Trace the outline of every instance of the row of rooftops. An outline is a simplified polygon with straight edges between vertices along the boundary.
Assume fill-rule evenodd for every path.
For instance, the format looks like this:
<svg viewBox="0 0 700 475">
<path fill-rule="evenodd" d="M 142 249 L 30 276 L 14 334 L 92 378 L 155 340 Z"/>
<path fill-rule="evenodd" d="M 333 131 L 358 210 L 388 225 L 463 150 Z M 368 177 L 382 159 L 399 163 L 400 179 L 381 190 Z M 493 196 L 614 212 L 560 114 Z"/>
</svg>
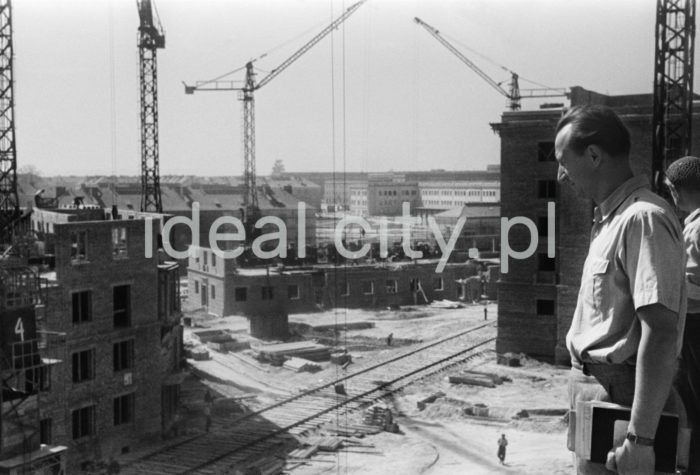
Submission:
<svg viewBox="0 0 700 475">
<path fill-rule="evenodd" d="M 140 209 L 141 197 L 141 187 L 139 183 L 110 182 L 103 180 L 84 182 L 61 182 L 57 180 L 46 180 L 40 177 L 21 175 L 18 178 L 18 190 L 20 206 L 34 206 L 35 196 L 39 195 L 43 198 L 54 198 L 58 201 L 51 207 L 66 208 L 75 208 L 78 202 L 84 208 L 111 208 L 114 204 L 123 209 L 134 210 Z M 237 210 L 244 207 L 244 187 L 225 184 L 212 184 L 208 183 L 187 185 L 167 183 L 161 183 L 161 198 L 164 211 L 169 213 L 190 212 L 194 203 L 198 202 L 201 210 Z M 287 208 L 296 209 L 300 200 L 284 189 L 264 183 L 257 189 L 260 210 Z M 307 202 L 307 208 L 313 208 L 313 204 Z"/>
</svg>

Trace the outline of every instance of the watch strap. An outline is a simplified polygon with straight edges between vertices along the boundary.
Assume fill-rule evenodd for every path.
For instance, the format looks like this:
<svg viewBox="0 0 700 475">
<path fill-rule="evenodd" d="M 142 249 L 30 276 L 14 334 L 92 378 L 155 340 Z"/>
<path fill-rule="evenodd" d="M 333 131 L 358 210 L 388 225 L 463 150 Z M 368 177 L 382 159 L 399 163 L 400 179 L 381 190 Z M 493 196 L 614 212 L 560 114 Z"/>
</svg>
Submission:
<svg viewBox="0 0 700 475">
<path fill-rule="evenodd" d="M 646 446 L 654 446 L 654 438 L 649 438 L 641 437 L 631 432 L 627 432 L 626 439 L 633 443 L 637 445 Z"/>
</svg>

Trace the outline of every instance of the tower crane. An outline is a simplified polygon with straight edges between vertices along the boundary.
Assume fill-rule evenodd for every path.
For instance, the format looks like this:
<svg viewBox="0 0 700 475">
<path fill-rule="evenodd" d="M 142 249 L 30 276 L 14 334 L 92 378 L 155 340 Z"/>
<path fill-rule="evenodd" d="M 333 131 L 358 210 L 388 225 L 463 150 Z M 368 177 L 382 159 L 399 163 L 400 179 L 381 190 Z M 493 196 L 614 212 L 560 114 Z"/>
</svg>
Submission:
<svg viewBox="0 0 700 475">
<path fill-rule="evenodd" d="M 435 38 L 497 91 L 507 98 L 506 106 L 512 110 L 521 110 L 521 98 L 561 97 L 567 95 L 567 90 L 558 88 L 519 89 L 519 76 L 515 72 L 508 70 L 511 74 L 511 79 L 508 91 L 484 72 L 442 36 L 438 30 L 423 21 L 415 16 L 414 21 L 423 27 Z"/>
<path fill-rule="evenodd" d="M 11 0 L 0 0 L 0 233 L 7 242 L 12 239 L 12 231 L 11 227 L 20 214 L 17 186 L 17 173 L 14 111 L 13 46 L 12 15 Z"/>
<path fill-rule="evenodd" d="M 141 211 L 149 211 L 162 212 L 159 169 L 158 114 L 157 85 L 157 49 L 165 48 L 165 38 L 163 30 L 158 19 L 154 17 L 150 0 L 137 0 L 140 23 L 138 30 L 138 38 L 140 77 L 141 131 L 141 182 L 142 186 Z"/>
<path fill-rule="evenodd" d="M 236 87 L 234 81 L 222 81 L 217 79 L 209 81 L 199 81 L 193 86 L 185 85 L 185 94 L 192 94 L 196 91 L 239 91 L 239 98 L 243 103 L 243 134 L 244 156 L 244 203 L 245 211 L 244 222 L 248 225 L 255 220 L 258 211 L 258 200 L 256 184 L 255 131 L 254 92 L 266 85 L 292 64 L 310 49 L 341 24 L 361 6 L 367 0 L 362 0 L 348 7 L 344 13 L 325 28 L 259 81 L 256 83 L 253 59 L 245 64 L 246 71 L 245 80 L 243 87 Z"/>
<path fill-rule="evenodd" d="M 654 191 L 662 192 L 663 172 L 671 162 L 685 155 L 691 155 L 692 133 L 693 101 L 694 52 L 696 4 L 694 0 L 657 0 L 654 85 L 653 114 L 653 147 L 652 170 Z"/>
</svg>

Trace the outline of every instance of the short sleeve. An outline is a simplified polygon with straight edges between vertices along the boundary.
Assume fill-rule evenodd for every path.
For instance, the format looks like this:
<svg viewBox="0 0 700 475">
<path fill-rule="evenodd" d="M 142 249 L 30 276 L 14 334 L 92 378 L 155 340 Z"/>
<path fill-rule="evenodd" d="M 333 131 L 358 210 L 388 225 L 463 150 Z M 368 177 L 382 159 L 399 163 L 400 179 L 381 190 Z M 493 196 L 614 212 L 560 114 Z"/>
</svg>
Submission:
<svg viewBox="0 0 700 475">
<path fill-rule="evenodd" d="M 685 278 L 685 253 L 679 224 L 674 221 L 675 217 L 670 216 L 660 208 L 639 210 L 631 216 L 625 235 L 623 265 L 628 278 L 635 309 L 654 304 L 661 304 L 673 312 L 680 313 L 683 306 Z"/>
</svg>

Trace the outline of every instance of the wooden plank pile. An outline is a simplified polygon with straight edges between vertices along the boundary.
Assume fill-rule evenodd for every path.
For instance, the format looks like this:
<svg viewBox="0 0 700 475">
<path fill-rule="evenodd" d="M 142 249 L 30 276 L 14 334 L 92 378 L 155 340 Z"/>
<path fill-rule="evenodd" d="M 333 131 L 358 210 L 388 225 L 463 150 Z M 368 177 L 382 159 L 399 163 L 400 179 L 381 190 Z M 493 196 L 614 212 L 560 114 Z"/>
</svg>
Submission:
<svg viewBox="0 0 700 475">
<path fill-rule="evenodd" d="M 287 360 L 283 363 L 283 367 L 291 370 L 297 372 L 304 372 L 304 371 L 313 373 L 321 370 L 322 369 L 320 365 L 312 361 L 307 360 L 302 358 L 292 357 Z"/>
<path fill-rule="evenodd" d="M 312 330 L 320 332 L 327 331 L 331 330 L 336 331 L 357 330 L 370 329 L 375 327 L 375 323 L 366 321 L 358 321 L 356 322 L 350 322 L 334 324 L 330 324 L 312 325 Z"/>
<path fill-rule="evenodd" d="M 328 361 L 330 358 L 330 351 L 327 346 L 312 342 L 304 342 L 284 343 L 260 346 L 254 349 L 255 355 L 258 360 L 270 362 L 274 364 L 281 364 L 287 359 L 293 357 L 302 358 L 316 362 L 321 361 Z"/>
<path fill-rule="evenodd" d="M 364 425 L 381 427 L 383 430 L 394 433 L 398 432 L 398 425 L 393 420 L 393 415 L 390 408 L 375 405 L 367 409 L 364 414 L 363 421 Z"/>
<path fill-rule="evenodd" d="M 501 376 L 491 373 L 472 371 L 465 371 L 456 375 L 452 375 L 448 377 L 449 382 L 453 384 L 465 384 L 493 388 L 497 385 L 499 385 L 506 381 L 511 381 L 510 377 Z"/>
</svg>

